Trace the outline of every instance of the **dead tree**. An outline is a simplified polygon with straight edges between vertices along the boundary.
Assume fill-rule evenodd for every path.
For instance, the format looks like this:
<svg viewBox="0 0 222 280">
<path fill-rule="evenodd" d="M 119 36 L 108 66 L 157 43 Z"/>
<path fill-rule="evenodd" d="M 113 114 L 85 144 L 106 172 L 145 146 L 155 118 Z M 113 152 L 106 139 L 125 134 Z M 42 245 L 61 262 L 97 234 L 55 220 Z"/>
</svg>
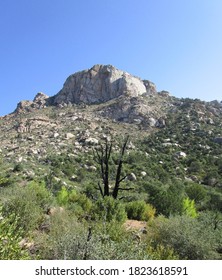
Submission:
<svg viewBox="0 0 222 280">
<path fill-rule="evenodd" d="M 129 138 L 129 136 L 128 135 L 122 145 L 118 161 L 117 166 L 115 177 L 115 183 L 112 191 L 111 193 L 109 187 L 110 171 L 109 173 L 110 167 L 110 158 L 112 150 L 112 142 L 109 143 L 107 139 L 104 145 L 101 145 L 99 149 L 95 149 L 94 152 L 95 161 L 100 165 L 100 172 L 103 186 L 102 187 L 99 181 L 98 183 L 98 187 L 100 192 L 103 197 L 108 196 L 113 196 L 114 199 L 117 199 L 119 190 L 131 190 L 131 188 L 120 188 L 120 183 L 128 176 L 125 176 L 121 177 L 122 170 L 123 164 L 123 159 L 126 149 Z"/>
<path fill-rule="evenodd" d="M 101 194 L 103 197 L 108 196 L 110 195 L 109 188 L 109 162 L 112 149 L 112 142 L 109 144 L 107 139 L 106 138 L 105 146 L 101 145 L 100 148 L 101 149 L 95 149 L 95 154 L 94 152 L 95 157 L 95 161 L 100 165 L 100 171 L 102 179 L 103 186 L 103 190 L 100 182 L 98 182 L 98 186 Z"/>
</svg>

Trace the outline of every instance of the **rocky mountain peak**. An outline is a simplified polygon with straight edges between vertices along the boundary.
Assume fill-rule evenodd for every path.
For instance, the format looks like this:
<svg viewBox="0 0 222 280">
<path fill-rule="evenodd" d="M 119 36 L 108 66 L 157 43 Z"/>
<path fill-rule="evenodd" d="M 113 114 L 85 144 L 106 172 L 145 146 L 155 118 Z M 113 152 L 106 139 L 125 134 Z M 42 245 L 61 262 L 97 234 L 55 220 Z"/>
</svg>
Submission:
<svg viewBox="0 0 222 280">
<path fill-rule="evenodd" d="M 136 97 L 151 90 L 151 91 L 155 91 L 155 86 L 151 83 L 144 83 L 141 79 L 130 74 L 124 71 L 118 69 L 111 65 L 103 65 L 97 64 L 90 69 L 75 73 L 69 76 L 65 82 L 63 87 L 61 91 L 54 97 L 54 104 L 57 105 L 63 103 L 84 103 L 89 104 L 106 102 L 112 99 L 123 95 L 124 96 Z"/>
</svg>

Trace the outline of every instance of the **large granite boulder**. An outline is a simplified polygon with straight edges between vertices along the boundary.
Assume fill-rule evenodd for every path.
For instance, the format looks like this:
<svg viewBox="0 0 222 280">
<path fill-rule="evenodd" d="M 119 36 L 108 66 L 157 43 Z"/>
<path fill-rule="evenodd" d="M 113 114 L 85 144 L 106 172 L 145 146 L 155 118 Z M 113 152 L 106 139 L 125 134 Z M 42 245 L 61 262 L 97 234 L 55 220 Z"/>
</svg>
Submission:
<svg viewBox="0 0 222 280">
<path fill-rule="evenodd" d="M 126 72 L 117 69 L 111 65 L 94 65 L 91 69 L 78 72 L 68 77 L 64 84 L 63 88 L 59 92 L 54 98 L 53 102 L 55 105 L 65 103 L 84 103 L 88 104 L 99 103 L 105 102 L 114 98 L 121 96 L 121 95 L 135 97 L 141 95 L 147 91 L 147 85 L 145 86 L 142 80 L 139 78 L 131 75 Z"/>
</svg>

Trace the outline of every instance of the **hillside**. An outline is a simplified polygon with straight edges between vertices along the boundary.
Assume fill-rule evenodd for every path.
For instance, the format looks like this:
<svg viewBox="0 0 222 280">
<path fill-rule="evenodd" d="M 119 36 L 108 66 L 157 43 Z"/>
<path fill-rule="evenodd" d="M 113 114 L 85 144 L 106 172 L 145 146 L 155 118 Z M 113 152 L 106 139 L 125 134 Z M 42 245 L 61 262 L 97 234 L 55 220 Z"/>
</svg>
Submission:
<svg viewBox="0 0 222 280">
<path fill-rule="evenodd" d="M 222 109 L 222 103 L 218 101 L 207 102 L 196 99 L 176 98 L 166 91 L 157 92 L 154 84 L 148 80 L 142 80 L 110 65 L 96 65 L 89 69 L 76 73 L 67 78 L 62 89 L 51 97 L 39 92 L 32 101 L 21 101 L 13 113 L 0 118 L 0 155 L 1 159 L 0 184 L 1 197 L 0 202 L 0 239 L 5 240 L 0 247 L 0 259 L 141 259 L 221 259 L 222 255 Z M 128 230 L 124 223 L 128 219 L 145 221 L 145 227 Z M 118 199 L 111 197 L 117 181 L 118 167 L 120 167 Z M 110 195 L 101 197 L 104 190 L 106 179 Z M 106 157 L 109 149 L 110 157 Z"/>
</svg>

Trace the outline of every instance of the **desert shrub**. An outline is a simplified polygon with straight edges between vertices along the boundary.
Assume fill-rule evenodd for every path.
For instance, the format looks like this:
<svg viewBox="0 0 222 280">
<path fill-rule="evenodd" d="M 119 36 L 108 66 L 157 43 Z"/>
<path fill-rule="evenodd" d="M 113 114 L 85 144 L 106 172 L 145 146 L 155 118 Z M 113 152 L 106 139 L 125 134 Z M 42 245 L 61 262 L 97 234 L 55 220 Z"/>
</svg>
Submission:
<svg viewBox="0 0 222 280">
<path fill-rule="evenodd" d="M 185 186 L 185 191 L 188 196 L 190 199 L 195 201 L 195 203 L 199 204 L 205 202 L 205 201 L 207 197 L 207 192 L 203 186 L 199 184 L 195 183 L 190 183 Z"/>
<path fill-rule="evenodd" d="M 109 222 L 113 220 L 115 220 L 119 222 L 123 222 L 126 220 L 127 216 L 125 210 L 124 204 L 110 196 L 107 196 L 98 200 L 97 200 L 92 210 L 92 217 L 97 220 L 103 220 Z"/>
<path fill-rule="evenodd" d="M 184 193 L 183 185 L 178 183 L 179 182 L 171 182 L 171 184 L 169 184 L 163 185 L 157 182 L 153 182 L 155 183 L 146 183 L 144 187 L 147 191 L 149 195 L 148 202 L 156 208 L 157 214 L 162 214 L 168 217 L 173 214 L 179 214 L 182 212 Z"/>
<path fill-rule="evenodd" d="M 41 181 L 42 182 L 30 181 L 32 182 L 28 183 L 27 187 L 26 187 L 28 191 L 32 192 L 33 196 L 33 201 L 35 201 L 38 206 L 44 211 L 47 211 L 50 206 L 50 205 L 54 203 L 54 199 L 52 194 L 46 187 L 45 183 Z"/>
<path fill-rule="evenodd" d="M 19 243 L 22 239 L 23 234 L 23 230 L 19 227 L 18 216 L 17 218 L 15 214 L 11 214 L 6 217 L 4 217 L 2 211 L 2 207 L 0 207 L 0 259 L 3 260 L 20 260 L 29 259 L 29 255 L 27 251 L 24 248 L 23 250 L 19 244 Z"/>
<path fill-rule="evenodd" d="M 128 202 L 125 207 L 127 213 L 127 217 L 130 219 L 134 219 L 143 221 L 147 221 L 153 219 L 155 214 L 155 208 L 151 205 L 144 202 L 146 201 L 141 200 L 140 201 L 136 201 Z"/>
<path fill-rule="evenodd" d="M 92 235 L 90 241 L 88 242 L 87 259 L 117 260 L 147 259 L 151 259 L 151 255 L 147 251 L 146 244 L 143 242 L 139 242 L 132 233 L 126 231 L 122 224 L 115 221 L 109 222 L 98 222 L 93 225 L 92 231 Z"/>
<path fill-rule="evenodd" d="M 68 199 L 68 209 L 73 210 L 74 210 L 75 215 L 80 216 L 85 216 L 90 215 L 90 212 L 92 208 L 92 202 L 84 193 L 80 193 L 75 190 L 71 190 L 73 191 L 70 191 Z"/>
<path fill-rule="evenodd" d="M 10 179 L 8 178 L 7 178 L 0 176 L 0 187 L 5 187 L 10 185 L 11 183 Z"/>
<path fill-rule="evenodd" d="M 61 206 L 66 206 L 67 209 L 71 210 L 78 216 L 84 216 L 88 215 L 92 207 L 92 202 L 85 194 L 77 192 L 77 191 L 73 189 L 69 191 L 67 189 L 65 186 L 63 186 L 56 196 L 57 203 Z"/>
<path fill-rule="evenodd" d="M 141 259 L 149 259 L 151 258 L 147 251 L 147 247 L 145 243 L 140 243 L 135 240 L 132 235 L 125 231 L 121 223 L 114 221 L 105 223 L 102 221 L 90 223 L 80 223 L 74 215 L 71 215 L 67 210 L 62 212 L 57 212 L 54 216 L 50 217 L 50 230 L 48 233 L 42 232 L 35 235 L 34 242 L 39 254 L 39 259 L 55 259 L 78 260 L 97 260 L 102 259 L 100 260 Z"/>
<path fill-rule="evenodd" d="M 176 254 L 172 248 L 167 245 L 158 244 L 155 248 L 150 245 L 148 246 L 147 251 L 152 257 L 152 260 L 178 260 L 179 258 L 178 254 Z"/>
<path fill-rule="evenodd" d="M 11 188 L 6 189 L 3 194 L 2 205 L 3 203 L 3 214 L 7 217 L 14 213 L 18 220 L 18 225 L 26 232 L 37 228 L 42 222 L 44 218 L 44 214 L 46 213 L 47 209 L 49 209 L 51 204 L 53 203 L 53 199 L 51 195 L 45 187 L 43 183 L 31 182 L 30 184 L 24 187 L 19 187 L 19 186 Z"/>
<path fill-rule="evenodd" d="M 215 233 L 212 228 L 208 226 L 199 220 L 186 216 L 175 216 L 168 219 L 160 217 L 154 220 L 152 224 L 151 228 L 149 228 L 149 235 L 150 240 L 152 240 L 154 248 L 160 244 L 164 246 L 168 246 L 173 249 L 176 254 L 178 254 L 180 259 L 200 260 L 209 259 L 220 259 L 221 257 L 217 250 L 218 246 L 218 239 Z"/>
<path fill-rule="evenodd" d="M 209 210 L 218 211 L 220 211 L 222 214 L 222 193 L 218 191 L 215 189 L 211 189 L 208 193 L 209 196 L 208 207 Z"/>
<path fill-rule="evenodd" d="M 40 259 L 45 259 L 49 260 L 56 259 L 78 260 L 83 259 L 86 245 L 87 241 L 87 229 L 84 225 L 79 223 L 74 215 L 70 215 L 69 211 L 59 211 L 50 217 L 50 232 L 39 232 L 34 235 L 34 242 L 38 252 Z"/>
<path fill-rule="evenodd" d="M 23 171 L 24 168 L 22 164 L 20 163 L 18 163 L 14 166 L 13 171 L 14 172 L 19 172 Z"/>
</svg>

